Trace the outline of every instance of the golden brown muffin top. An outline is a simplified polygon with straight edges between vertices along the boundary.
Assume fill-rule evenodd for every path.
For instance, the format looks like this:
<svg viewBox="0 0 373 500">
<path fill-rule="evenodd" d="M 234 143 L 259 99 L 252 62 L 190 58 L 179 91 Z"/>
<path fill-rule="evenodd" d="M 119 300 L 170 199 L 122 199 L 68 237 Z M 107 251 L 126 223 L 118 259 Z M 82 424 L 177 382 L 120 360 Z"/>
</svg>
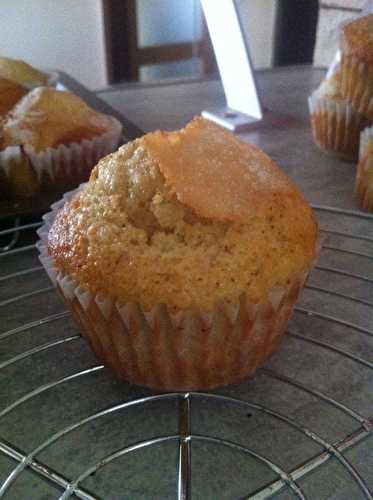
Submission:
<svg viewBox="0 0 373 500">
<path fill-rule="evenodd" d="M 276 206 L 278 194 L 282 194 L 286 197 L 294 194 L 294 187 L 285 175 L 265 153 L 254 146 L 243 142 L 221 128 L 201 118 L 196 118 L 183 130 L 172 132 L 163 132 L 159 131 L 146 135 L 143 140 L 145 147 L 158 166 L 167 183 L 176 194 L 179 201 L 193 209 L 200 216 L 222 221 L 246 222 L 248 216 L 257 215 L 268 209 L 268 205 Z"/>
<path fill-rule="evenodd" d="M 4 115 L 13 108 L 13 107 L 23 96 L 27 94 L 28 90 L 14 82 L 0 77 L 0 115 Z"/>
<path fill-rule="evenodd" d="M 266 298 L 270 290 L 307 271 L 315 255 L 317 226 L 311 210 L 296 188 L 262 151 L 240 141 L 231 134 L 199 118 L 180 131 L 171 133 L 155 132 L 123 146 L 115 153 L 101 160 L 93 171 L 89 182 L 58 214 L 49 234 L 49 253 L 54 257 L 57 267 L 72 276 L 79 284 L 95 293 L 100 292 L 121 302 L 137 301 L 147 310 L 159 303 L 164 303 L 174 310 L 196 307 L 209 312 L 217 302 L 237 303 L 242 293 L 255 302 Z"/>
<path fill-rule="evenodd" d="M 343 50 L 354 55 L 368 63 L 373 63 L 373 14 L 356 19 L 343 27 Z"/>
<path fill-rule="evenodd" d="M 1 149 L 9 146 L 20 145 L 31 147 L 37 152 L 43 151 L 47 148 L 54 148 L 61 144 L 79 143 L 84 139 L 91 139 L 107 131 L 112 122 L 111 118 L 92 109 L 81 99 L 72 93 L 65 91 L 59 91 L 49 87 L 38 87 L 23 97 L 11 111 L 3 124 Z"/>
<path fill-rule="evenodd" d="M 39 86 L 43 86 L 47 84 L 48 79 L 47 75 L 34 68 L 25 62 L 24 61 L 5 57 L 0 57 L 0 77 L 13 81 L 27 88 L 33 88 Z"/>
</svg>

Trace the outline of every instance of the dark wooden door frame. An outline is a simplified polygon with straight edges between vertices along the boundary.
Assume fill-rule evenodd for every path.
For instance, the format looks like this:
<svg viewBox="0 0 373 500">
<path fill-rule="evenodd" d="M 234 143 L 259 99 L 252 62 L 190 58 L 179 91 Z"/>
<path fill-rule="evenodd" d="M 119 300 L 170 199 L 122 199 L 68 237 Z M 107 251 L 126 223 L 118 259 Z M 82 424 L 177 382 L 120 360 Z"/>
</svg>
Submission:
<svg viewBox="0 0 373 500">
<path fill-rule="evenodd" d="M 191 42 L 149 46 L 147 47 L 139 47 L 137 37 L 137 17 L 136 0 L 102 0 L 104 22 L 105 44 L 107 67 L 107 78 L 109 84 L 125 81 L 135 81 L 139 79 L 139 66 L 154 64 L 172 62 L 180 60 L 190 59 L 196 55 L 202 59 L 203 73 L 211 73 L 217 70 L 216 62 L 206 23 L 203 17 L 202 36 L 195 47 Z"/>
<path fill-rule="evenodd" d="M 136 14 L 136 4 L 135 0 L 101 0 L 102 2 L 105 42 L 105 46 L 108 84 L 110 84 L 125 80 L 138 80 L 138 72 L 136 72 L 134 62 L 137 43 Z"/>
<path fill-rule="evenodd" d="M 282 65 L 287 65 L 303 63 L 312 63 L 315 43 L 318 17 L 318 0 L 278 0 L 277 5 L 274 45 L 274 53 L 273 62 L 275 66 Z"/>
</svg>

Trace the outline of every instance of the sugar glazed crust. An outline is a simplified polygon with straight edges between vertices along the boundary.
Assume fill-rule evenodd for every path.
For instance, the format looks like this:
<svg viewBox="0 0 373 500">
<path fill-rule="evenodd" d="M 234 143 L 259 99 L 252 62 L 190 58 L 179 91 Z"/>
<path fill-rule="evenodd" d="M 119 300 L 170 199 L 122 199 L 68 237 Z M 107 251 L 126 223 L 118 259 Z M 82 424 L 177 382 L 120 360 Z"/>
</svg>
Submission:
<svg viewBox="0 0 373 500">
<path fill-rule="evenodd" d="M 123 146 L 117 152 L 102 159 L 92 172 L 89 183 L 59 212 L 49 233 L 48 250 L 58 268 L 71 276 L 83 287 L 94 293 L 102 293 L 123 304 L 131 301 L 140 303 L 145 311 L 157 304 L 164 303 L 172 310 L 198 307 L 202 311 L 210 312 L 218 302 L 237 303 L 244 292 L 253 303 L 263 300 L 276 285 L 286 285 L 295 276 L 307 271 L 315 256 L 317 226 L 312 211 L 296 188 L 269 157 L 257 148 L 242 142 L 226 131 L 200 118 L 196 118 L 186 128 L 176 132 L 154 132 Z"/>
</svg>

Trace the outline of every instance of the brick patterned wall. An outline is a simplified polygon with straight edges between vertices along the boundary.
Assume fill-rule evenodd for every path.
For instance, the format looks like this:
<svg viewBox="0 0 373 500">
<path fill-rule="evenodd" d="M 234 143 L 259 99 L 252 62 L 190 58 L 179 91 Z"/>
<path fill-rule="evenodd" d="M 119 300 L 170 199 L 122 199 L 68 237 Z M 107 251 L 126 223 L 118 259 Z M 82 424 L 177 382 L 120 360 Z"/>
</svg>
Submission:
<svg viewBox="0 0 373 500">
<path fill-rule="evenodd" d="M 362 8 L 366 2 L 366 0 L 323 0 L 319 3 L 325 6 L 330 6 L 343 8 L 352 9 L 362 9 Z"/>
<path fill-rule="evenodd" d="M 357 16 L 366 2 L 366 0 L 319 0 L 319 16 L 315 49 L 314 54 L 314 66 L 327 67 L 332 61 L 337 50 L 338 44 L 338 37 L 337 35 L 338 27 L 341 23 Z"/>
</svg>

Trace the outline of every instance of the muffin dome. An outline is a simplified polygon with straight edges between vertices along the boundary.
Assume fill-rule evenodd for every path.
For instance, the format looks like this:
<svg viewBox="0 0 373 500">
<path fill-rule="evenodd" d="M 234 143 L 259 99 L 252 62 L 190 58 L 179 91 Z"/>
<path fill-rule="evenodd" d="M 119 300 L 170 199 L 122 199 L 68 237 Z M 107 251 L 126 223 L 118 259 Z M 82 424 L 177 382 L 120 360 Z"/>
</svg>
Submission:
<svg viewBox="0 0 373 500">
<path fill-rule="evenodd" d="M 360 59 L 373 64 L 373 14 L 371 14 L 357 19 L 345 25 L 342 30 L 343 38 L 342 48 L 346 53 L 354 55 Z"/>
<path fill-rule="evenodd" d="M 219 303 L 237 303 L 244 293 L 251 302 L 260 302 L 277 285 L 286 285 L 294 277 L 307 272 L 315 256 L 317 225 L 310 208 L 296 188 L 269 157 L 257 148 L 242 142 L 226 131 L 198 117 L 184 129 L 176 132 L 154 132 L 123 146 L 117 152 L 102 159 L 92 172 L 90 180 L 58 214 L 49 232 L 48 249 L 57 267 L 93 294 L 103 294 L 121 303 L 138 302 L 145 311 L 162 302 L 173 311 L 197 308 L 208 313 Z"/>
</svg>

